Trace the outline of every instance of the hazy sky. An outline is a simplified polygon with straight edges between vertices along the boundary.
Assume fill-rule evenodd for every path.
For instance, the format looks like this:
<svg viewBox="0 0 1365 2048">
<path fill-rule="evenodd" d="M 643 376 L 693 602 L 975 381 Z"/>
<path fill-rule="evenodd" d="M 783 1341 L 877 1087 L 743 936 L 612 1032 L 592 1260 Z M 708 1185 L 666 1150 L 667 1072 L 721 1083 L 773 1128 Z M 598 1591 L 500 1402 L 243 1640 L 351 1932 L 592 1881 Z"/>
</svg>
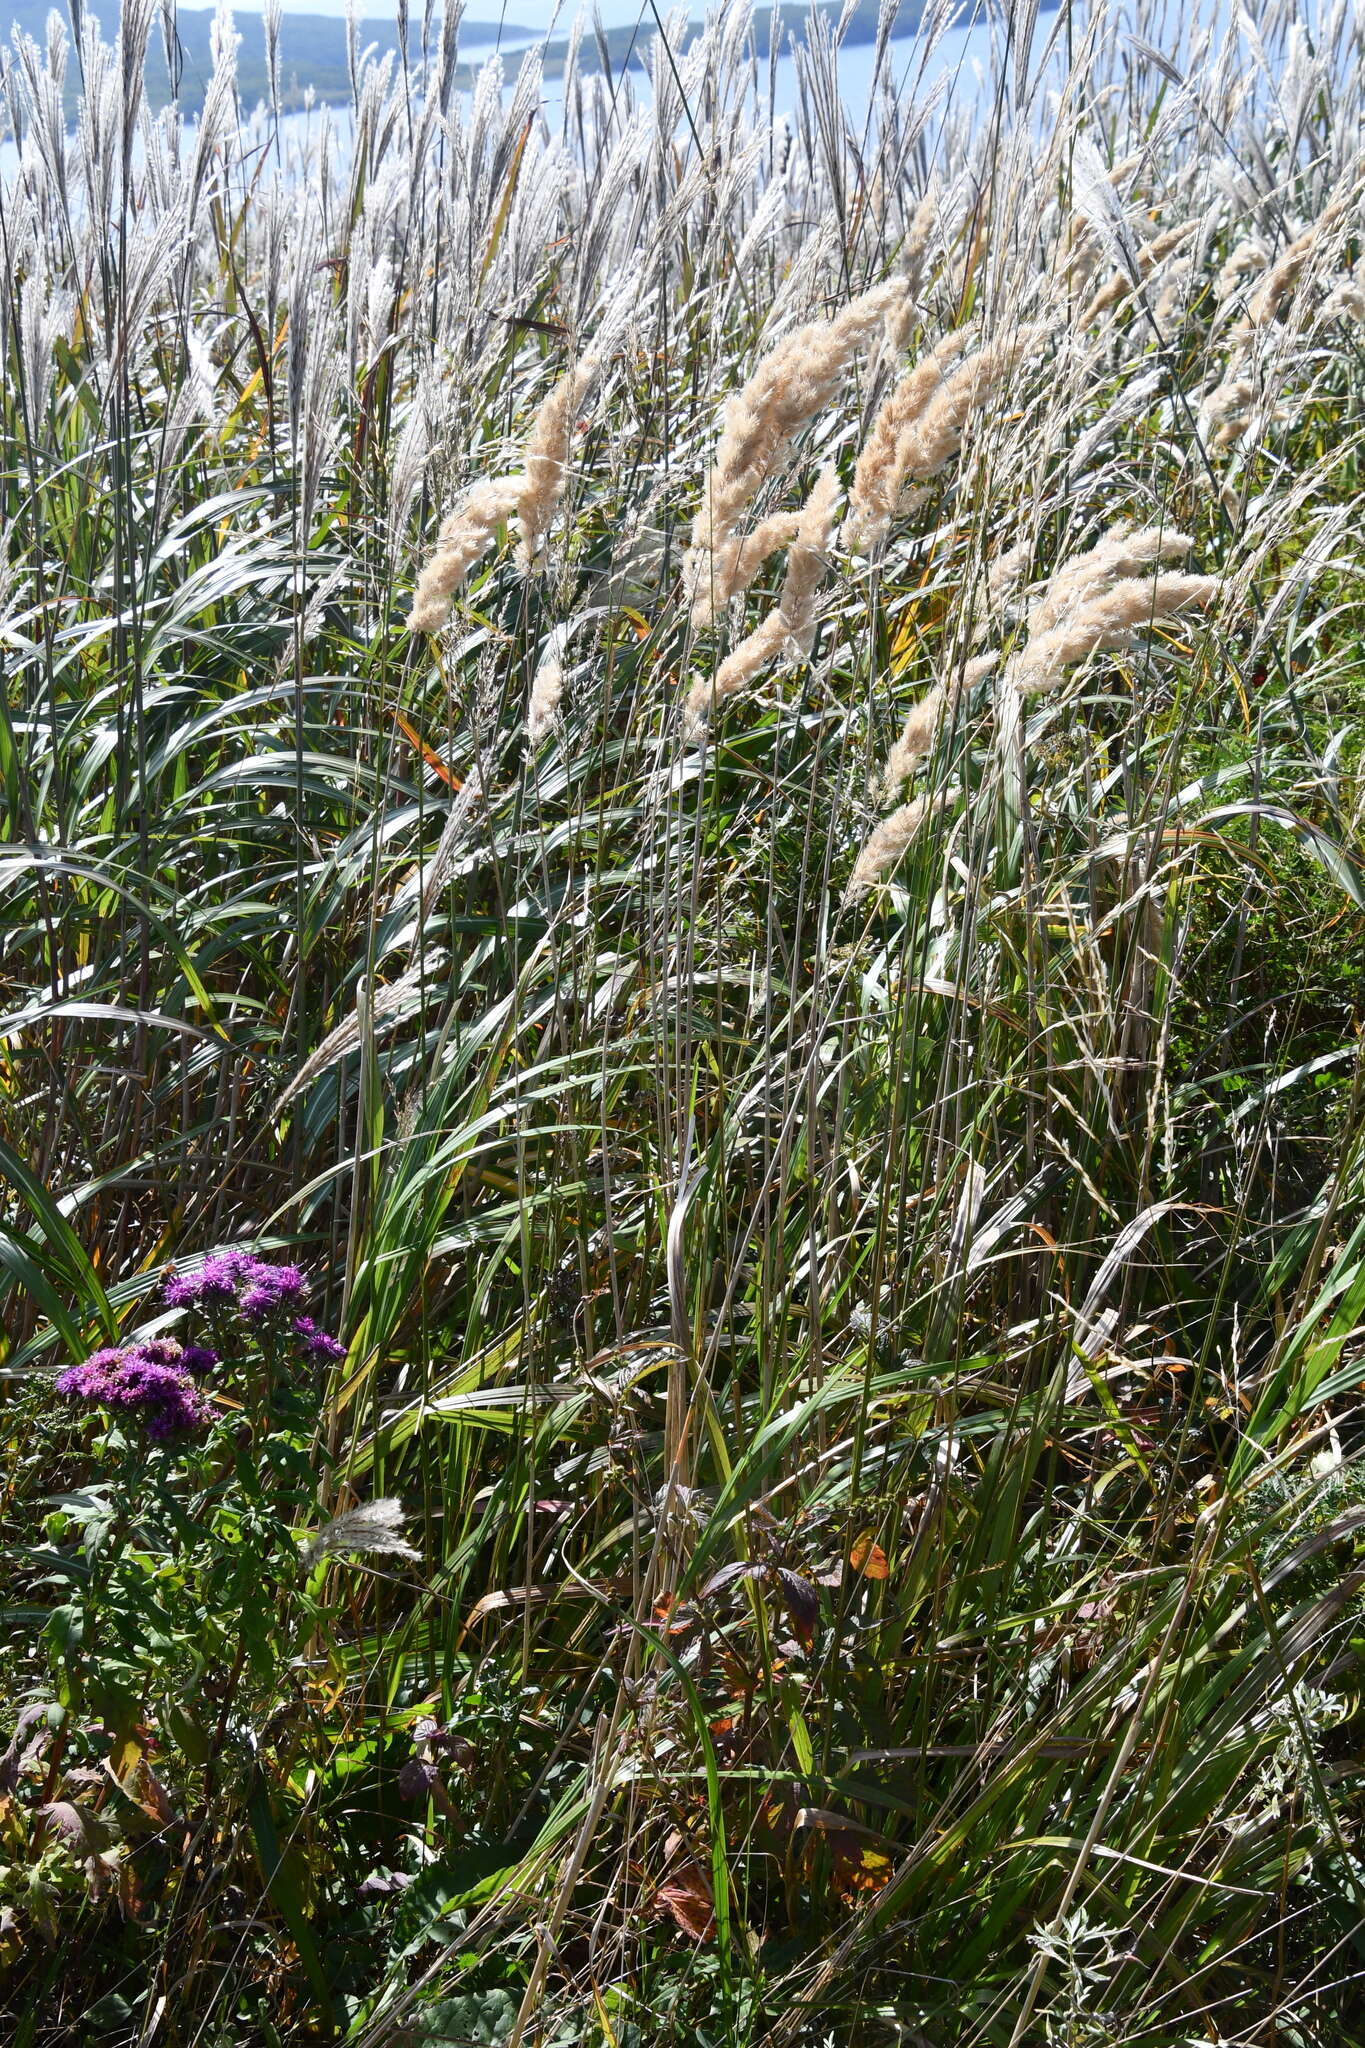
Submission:
<svg viewBox="0 0 1365 2048">
<path fill-rule="evenodd" d="M 465 12 L 469 20 L 494 21 L 505 18 L 509 25 L 542 32 L 555 16 L 554 0 L 503 0 L 467 0 Z M 598 0 L 598 10 L 606 26 L 635 22 L 643 16 L 652 27 L 653 19 L 647 0 Z M 341 17 L 346 13 L 346 0 L 284 0 L 286 14 L 311 14 Z M 360 0 L 360 11 L 363 17 L 394 19 L 394 0 Z M 558 13 L 558 28 L 567 29 L 575 12 L 578 0 L 565 0 Z M 235 0 L 234 12 L 262 12 L 263 0 Z M 658 0 L 660 15 L 666 15 L 677 0 Z M 411 0 L 411 14 L 420 20 L 422 0 Z M 181 6 L 192 7 L 196 0 L 180 0 Z M 199 0 L 200 5 L 212 7 L 213 0 Z M 699 0 L 695 11 L 701 13 L 705 0 Z"/>
</svg>

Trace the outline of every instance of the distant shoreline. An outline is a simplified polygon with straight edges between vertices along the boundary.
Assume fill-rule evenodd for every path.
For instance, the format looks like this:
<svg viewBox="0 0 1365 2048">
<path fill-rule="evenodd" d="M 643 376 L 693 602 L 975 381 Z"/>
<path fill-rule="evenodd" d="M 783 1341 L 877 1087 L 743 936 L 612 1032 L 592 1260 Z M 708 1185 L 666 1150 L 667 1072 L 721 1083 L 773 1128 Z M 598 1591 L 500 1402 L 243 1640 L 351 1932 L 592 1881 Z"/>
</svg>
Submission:
<svg viewBox="0 0 1365 2048">
<path fill-rule="evenodd" d="M 272 93 L 262 16 L 250 14 L 234 18 L 238 40 L 238 89 L 244 105 L 276 102 L 283 110 L 296 111 L 309 104 L 342 105 L 352 98 L 352 53 L 345 19 L 303 12 L 283 15 L 278 58 L 278 93 Z M 150 102 L 157 109 L 175 100 L 191 118 L 201 110 L 212 71 L 210 35 L 214 15 L 202 6 L 177 15 L 178 49 L 174 87 L 160 31 L 154 30 L 147 54 L 146 81 Z M 551 82 L 563 77 L 570 48 L 570 36 L 560 33 L 547 38 L 519 23 L 481 19 L 460 22 L 457 85 L 467 90 L 490 54 L 501 44 L 512 59 L 540 46 L 544 77 Z M 652 19 L 642 19 L 584 35 L 577 60 L 583 72 L 643 70 L 656 30 Z M 782 49 L 804 44 L 807 11 L 794 5 L 755 10 L 751 45 L 760 63 L 769 60 L 775 30 Z M 877 40 L 880 10 L 875 0 L 861 0 L 845 22 L 841 46 L 864 46 Z M 45 43 L 51 0 L 11 0 L 12 28 Z M 398 49 L 396 23 L 379 16 L 359 20 L 356 51 L 375 50 L 380 57 Z M 891 32 L 902 39 L 919 29 L 925 0 L 903 0 Z M 990 15 L 988 0 L 964 0 L 953 26 L 961 27 Z M 820 0 L 816 12 L 833 27 L 845 12 L 837 0 Z M 408 37 L 408 62 L 423 62 L 419 24 Z M 79 92 L 78 66 L 68 67 L 67 97 L 73 107 Z M 686 50 L 704 30 L 701 20 L 693 20 L 680 47 Z M 439 48 L 439 19 L 425 56 L 434 60 Z M 111 9 L 97 0 L 92 12 L 103 24 Z M 1043 11 L 1055 9 L 1060 0 L 1042 0 Z"/>
</svg>

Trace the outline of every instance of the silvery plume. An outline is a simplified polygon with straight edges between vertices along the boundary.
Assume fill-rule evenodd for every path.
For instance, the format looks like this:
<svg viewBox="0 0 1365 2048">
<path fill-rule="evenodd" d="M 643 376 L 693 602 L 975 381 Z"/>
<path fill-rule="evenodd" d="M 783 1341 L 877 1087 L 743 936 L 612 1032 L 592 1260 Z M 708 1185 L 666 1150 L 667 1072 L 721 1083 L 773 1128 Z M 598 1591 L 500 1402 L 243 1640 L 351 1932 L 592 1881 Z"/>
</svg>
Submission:
<svg viewBox="0 0 1365 2048">
<path fill-rule="evenodd" d="M 322 1556 L 345 1554 L 389 1555 L 420 1562 L 420 1553 L 403 1536 L 404 1511 L 398 1499 L 386 1498 L 352 1508 L 333 1519 L 313 1536 L 303 1550 L 303 1561 L 309 1565 Z"/>
</svg>

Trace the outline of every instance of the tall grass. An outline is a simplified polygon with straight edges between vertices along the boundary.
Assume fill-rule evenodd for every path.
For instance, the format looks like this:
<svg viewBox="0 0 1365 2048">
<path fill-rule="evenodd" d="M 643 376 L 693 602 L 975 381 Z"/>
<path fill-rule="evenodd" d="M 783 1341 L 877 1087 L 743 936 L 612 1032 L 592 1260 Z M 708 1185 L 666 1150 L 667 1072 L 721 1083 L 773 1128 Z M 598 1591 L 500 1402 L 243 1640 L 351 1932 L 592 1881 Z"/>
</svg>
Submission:
<svg viewBox="0 0 1365 2048">
<path fill-rule="evenodd" d="M 687 49 L 676 19 L 644 32 L 649 81 L 594 69 L 581 32 L 549 124 L 535 54 L 459 93 L 457 21 L 429 24 L 424 67 L 356 55 L 346 131 L 239 106 L 228 15 L 198 128 L 143 102 L 141 58 L 163 15 L 129 0 L 112 49 L 86 16 L 3 59 L 16 162 L 0 186 L 4 912 L 1 1151 L 10 1715 L 53 1699 L 52 1555 L 72 1552 L 104 1472 L 88 1427 L 53 1406 L 52 1370 L 151 1317 L 163 1269 L 245 1241 L 309 1263 L 348 1348 L 317 1415 L 311 1456 L 326 1507 L 401 1499 L 421 1565 L 349 1566 L 336 1630 L 248 1681 L 149 1642 L 136 1727 L 93 1722 L 4 1762 L 0 1899 L 15 2042 L 941 2043 L 1318 2044 L 1365 2041 L 1360 1426 L 1365 1280 L 1360 572 L 1362 41 L 1355 15 L 1270 3 L 1226 27 L 1149 10 L 1001 14 L 988 89 L 965 97 L 932 84 L 946 10 L 925 17 L 913 57 L 884 37 L 866 121 L 841 104 L 831 25 L 813 22 L 786 125 L 732 5 Z M 735 399 L 785 336 L 903 279 L 806 411 L 788 402 L 736 518 L 775 546 L 711 624 L 683 567 Z M 492 480 L 538 476 L 554 500 L 519 559 L 513 497 L 493 503 L 441 631 L 406 625 L 439 521 Z M 867 552 L 831 536 L 815 573 L 795 518 L 829 464 L 847 493 L 878 416 L 888 478 Z M 951 335 L 953 414 L 943 461 L 901 457 L 893 391 Z M 58 1800 L 91 1815 L 100 1851 L 42 1818 Z M 152 1761 L 166 1804 L 130 1795 L 129 1754 Z M 1111 531 L 1164 534 L 1134 566 Z M 744 689 L 714 685 L 743 645 Z"/>
</svg>

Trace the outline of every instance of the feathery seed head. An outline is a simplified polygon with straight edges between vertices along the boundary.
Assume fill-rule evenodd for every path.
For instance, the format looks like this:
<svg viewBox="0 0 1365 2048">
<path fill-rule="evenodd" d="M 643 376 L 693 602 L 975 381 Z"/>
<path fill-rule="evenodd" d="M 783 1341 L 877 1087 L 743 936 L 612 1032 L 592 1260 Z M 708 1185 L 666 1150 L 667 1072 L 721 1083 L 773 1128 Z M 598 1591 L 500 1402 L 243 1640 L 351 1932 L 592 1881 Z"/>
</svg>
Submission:
<svg viewBox="0 0 1365 2048">
<path fill-rule="evenodd" d="M 542 567 L 546 538 L 564 492 L 575 423 L 581 408 L 598 379 L 601 365 L 597 356 L 589 355 L 561 378 L 534 416 L 524 452 L 524 473 L 515 508 L 520 532 L 516 560 L 523 573 L 531 576 Z"/>
<path fill-rule="evenodd" d="M 1151 578 L 1126 578 L 1094 592 L 1066 612 L 1060 624 L 1030 638 L 1026 647 L 1010 660 L 1005 678 L 1020 694 L 1029 695 L 1053 690 L 1063 681 L 1067 670 L 1095 653 L 1120 651 L 1132 646 L 1139 634 L 1211 605 L 1223 587 L 1218 577 L 1167 572 Z"/>
<path fill-rule="evenodd" d="M 420 1554 L 403 1533 L 405 1514 L 400 1500 L 385 1498 L 358 1506 L 337 1516 L 316 1533 L 302 1550 L 304 1564 L 311 1564 L 321 1557 L 347 1555 L 388 1555 L 412 1562 L 420 1562 Z"/>
<path fill-rule="evenodd" d="M 959 451 L 968 421 L 990 403 L 1023 356 L 1038 345 L 1044 329 L 1026 328 L 1005 340 L 989 343 L 950 368 L 966 342 L 961 330 L 949 335 L 901 380 L 876 417 L 857 465 L 844 538 L 849 547 L 869 552 L 882 543 L 895 517 L 905 506 L 907 484 L 922 484 L 938 474 Z"/>
<path fill-rule="evenodd" d="M 694 523 L 683 575 L 694 626 L 699 632 L 712 626 L 740 584 L 740 571 L 751 558 L 744 554 L 743 516 L 765 482 L 774 474 L 802 426 L 830 402 L 857 347 L 905 298 L 906 284 L 897 279 L 862 294 L 830 319 L 807 323 L 779 342 L 725 406 L 721 439 Z"/>
<path fill-rule="evenodd" d="M 914 841 L 930 808 L 930 798 L 921 796 L 900 806 L 877 825 L 867 839 L 858 856 L 846 887 L 844 901 L 848 903 L 861 897 L 894 868 Z"/>
<path fill-rule="evenodd" d="M 473 487 L 457 509 L 446 518 L 439 531 L 436 547 L 420 575 L 407 623 L 410 631 L 439 632 L 449 620 L 453 597 L 491 542 L 497 526 L 511 516 L 521 501 L 523 478 L 513 475 L 487 480 Z"/>
<path fill-rule="evenodd" d="M 768 662 L 784 652 L 797 661 L 809 658 L 819 620 L 817 593 L 826 571 L 834 531 L 839 488 L 838 473 L 831 464 L 822 470 L 795 522 L 783 585 L 777 606 L 727 657 L 712 680 L 695 681 L 684 704 L 683 735 L 689 742 L 701 736 L 714 705 L 743 689 Z"/>
</svg>

